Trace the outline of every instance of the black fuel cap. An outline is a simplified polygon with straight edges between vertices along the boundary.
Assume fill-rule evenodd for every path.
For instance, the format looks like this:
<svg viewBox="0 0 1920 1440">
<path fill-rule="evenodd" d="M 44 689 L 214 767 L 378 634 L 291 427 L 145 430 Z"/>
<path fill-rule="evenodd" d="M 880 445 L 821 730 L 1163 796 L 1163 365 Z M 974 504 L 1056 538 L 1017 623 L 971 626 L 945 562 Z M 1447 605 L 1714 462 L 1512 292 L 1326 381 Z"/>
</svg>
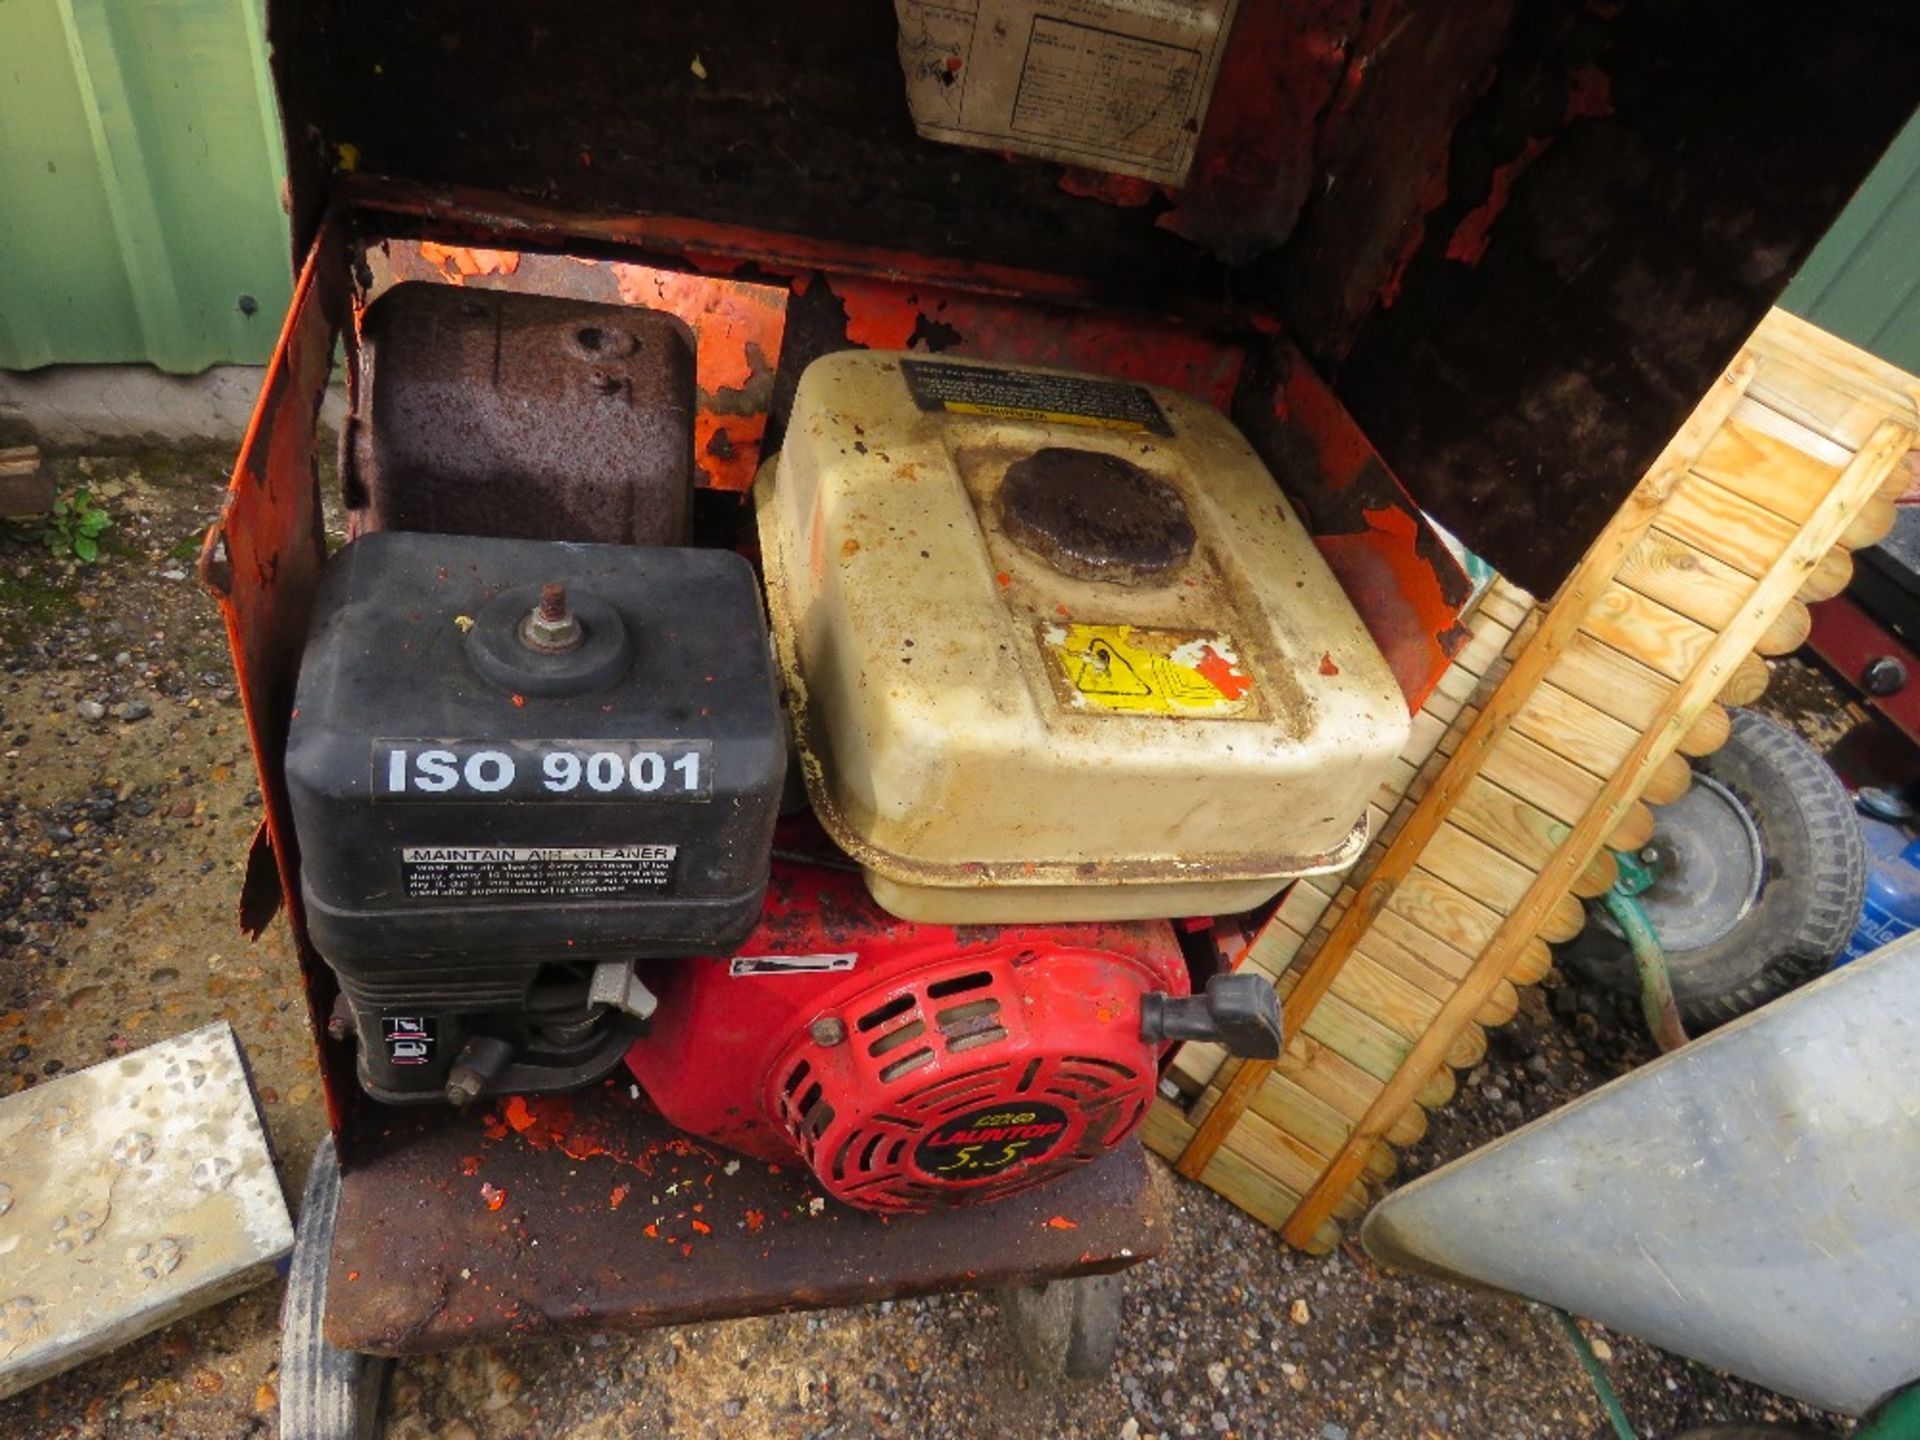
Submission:
<svg viewBox="0 0 1920 1440">
<path fill-rule="evenodd" d="M 1009 537 L 1063 573 L 1076 578 L 1126 584 L 1154 578 L 1185 563 L 1197 539 L 1183 499 L 1174 487 L 1124 458 L 1106 452 L 1068 447 L 1046 447 L 1010 465 L 994 501 L 1000 524 Z"/>
</svg>

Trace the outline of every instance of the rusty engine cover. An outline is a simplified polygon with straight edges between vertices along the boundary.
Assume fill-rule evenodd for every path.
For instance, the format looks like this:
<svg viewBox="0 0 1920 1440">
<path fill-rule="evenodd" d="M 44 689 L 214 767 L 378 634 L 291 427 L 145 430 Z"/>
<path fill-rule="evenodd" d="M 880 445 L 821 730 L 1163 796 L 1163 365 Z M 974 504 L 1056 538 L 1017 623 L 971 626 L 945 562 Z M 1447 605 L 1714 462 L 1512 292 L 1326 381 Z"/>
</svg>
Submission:
<svg viewBox="0 0 1920 1440">
<path fill-rule="evenodd" d="M 686 544 L 689 525 L 695 385 L 693 340 L 682 321 L 659 311 L 534 295 L 408 282 L 397 286 L 368 309 L 362 328 L 360 402 L 346 429 L 342 455 L 348 502 L 361 530 L 402 530 L 615 544 Z"/>
</svg>

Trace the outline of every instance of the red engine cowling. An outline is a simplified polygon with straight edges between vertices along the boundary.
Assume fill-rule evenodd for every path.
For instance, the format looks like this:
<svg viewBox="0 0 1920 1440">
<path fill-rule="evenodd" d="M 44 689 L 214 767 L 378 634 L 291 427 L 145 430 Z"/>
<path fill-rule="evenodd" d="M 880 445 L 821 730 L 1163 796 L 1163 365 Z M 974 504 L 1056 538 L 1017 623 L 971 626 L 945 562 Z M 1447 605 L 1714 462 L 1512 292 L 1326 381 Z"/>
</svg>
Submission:
<svg viewBox="0 0 1920 1440">
<path fill-rule="evenodd" d="M 1188 971 L 1168 923 L 953 927 L 903 922 L 878 909 L 854 874 L 776 862 L 761 923 L 735 957 L 663 963 L 646 977 L 661 1001 L 650 1032 L 632 1047 L 626 1062 L 668 1120 L 693 1134 L 772 1161 L 804 1157 L 831 1195 L 866 1209 L 909 1211 L 989 1201 L 1036 1185 L 1102 1153 L 1135 1132 L 1154 1097 L 1159 1046 L 1139 1038 L 1142 995 L 1189 993 Z"/>
</svg>

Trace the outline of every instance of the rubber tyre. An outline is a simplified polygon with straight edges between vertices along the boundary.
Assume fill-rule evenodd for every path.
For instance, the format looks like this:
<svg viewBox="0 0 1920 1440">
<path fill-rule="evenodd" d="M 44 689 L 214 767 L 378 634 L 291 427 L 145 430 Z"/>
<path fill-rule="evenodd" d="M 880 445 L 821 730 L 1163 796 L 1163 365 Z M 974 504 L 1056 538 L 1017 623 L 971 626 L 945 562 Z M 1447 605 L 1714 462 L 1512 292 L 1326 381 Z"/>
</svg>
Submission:
<svg viewBox="0 0 1920 1440">
<path fill-rule="evenodd" d="M 1850 798 L 1839 780 L 1814 749 L 1786 727 L 1751 711 L 1734 709 L 1729 741 L 1719 750 L 1693 764 L 1728 789 L 1754 822 L 1766 860 L 1757 901 L 1730 931 L 1709 944 L 1667 954 L 1676 1001 L 1688 1031 L 1705 1031 L 1746 1013 L 1823 973 L 1846 943 L 1861 914 L 1866 874 L 1865 846 Z M 1627 942 L 1591 919 L 1580 935 L 1559 949 L 1559 961 L 1579 976 L 1627 995 L 1637 994 L 1637 979 Z M 1653 808 L 1657 838 L 1661 806 Z"/>
<path fill-rule="evenodd" d="M 337 1348 L 325 1340 L 322 1328 L 340 1189 L 340 1175 L 332 1137 L 328 1135 L 317 1148 L 304 1191 L 282 1313 L 283 1332 L 279 1376 L 281 1440 L 371 1440 L 376 1433 L 389 1362 L 381 1358 Z"/>
<path fill-rule="evenodd" d="M 1125 1283 L 1124 1273 L 1081 1277 L 1006 1288 L 1000 1293 L 1002 1310 L 1014 1351 L 1030 1381 L 1038 1385 L 1098 1379 L 1109 1372 L 1117 1350 L 1122 1320 Z"/>
</svg>

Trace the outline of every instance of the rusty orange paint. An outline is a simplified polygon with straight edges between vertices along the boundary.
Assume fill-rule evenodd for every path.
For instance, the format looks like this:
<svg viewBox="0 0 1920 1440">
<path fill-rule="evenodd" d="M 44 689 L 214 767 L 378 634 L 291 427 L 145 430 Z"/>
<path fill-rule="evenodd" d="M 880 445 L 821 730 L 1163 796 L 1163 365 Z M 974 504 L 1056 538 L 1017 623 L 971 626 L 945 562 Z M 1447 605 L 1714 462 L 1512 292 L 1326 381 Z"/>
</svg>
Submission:
<svg viewBox="0 0 1920 1440">
<path fill-rule="evenodd" d="M 1514 185 L 1520 176 L 1549 146 L 1551 138 L 1529 137 L 1519 155 L 1492 171 L 1487 199 L 1463 217 L 1450 237 L 1444 253 L 1447 260 L 1470 265 L 1478 264 L 1486 252 L 1493 224 L 1509 203 Z"/>
<path fill-rule="evenodd" d="M 429 241 L 423 241 L 418 245 L 421 256 L 440 271 L 451 284 L 463 284 L 467 276 L 506 275 L 514 273 L 520 265 L 520 255 L 516 251 L 442 245 Z"/>
<path fill-rule="evenodd" d="M 778 361 L 785 326 L 787 291 L 770 286 L 618 262 L 605 262 L 613 274 L 621 298 L 629 304 L 668 311 L 685 321 L 698 337 L 696 373 L 698 389 L 708 397 L 745 389 L 756 376 L 770 377 Z"/>
<path fill-rule="evenodd" d="M 1048 1219 L 1045 1223 L 1048 1228 L 1061 1231 L 1077 1229 L 1079 1223 L 1065 1217 L 1056 1215 Z"/>
<path fill-rule="evenodd" d="M 1315 544 L 1349 594 L 1365 597 L 1364 615 L 1414 713 L 1422 707 L 1445 670 L 1447 656 L 1457 652 L 1468 636 L 1457 620 L 1457 607 L 1447 601 L 1433 567 L 1418 562 L 1419 521 L 1407 511 L 1389 507 L 1364 511 L 1368 529 L 1355 534 L 1315 536 Z"/>
<path fill-rule="evenodd" d="M 609 1199 L 609 1207 L 618 1210 L 630 1193 L 631 1187 L 626 1184 L 619 1184 L 612 1189 Z"/>
</svg>

